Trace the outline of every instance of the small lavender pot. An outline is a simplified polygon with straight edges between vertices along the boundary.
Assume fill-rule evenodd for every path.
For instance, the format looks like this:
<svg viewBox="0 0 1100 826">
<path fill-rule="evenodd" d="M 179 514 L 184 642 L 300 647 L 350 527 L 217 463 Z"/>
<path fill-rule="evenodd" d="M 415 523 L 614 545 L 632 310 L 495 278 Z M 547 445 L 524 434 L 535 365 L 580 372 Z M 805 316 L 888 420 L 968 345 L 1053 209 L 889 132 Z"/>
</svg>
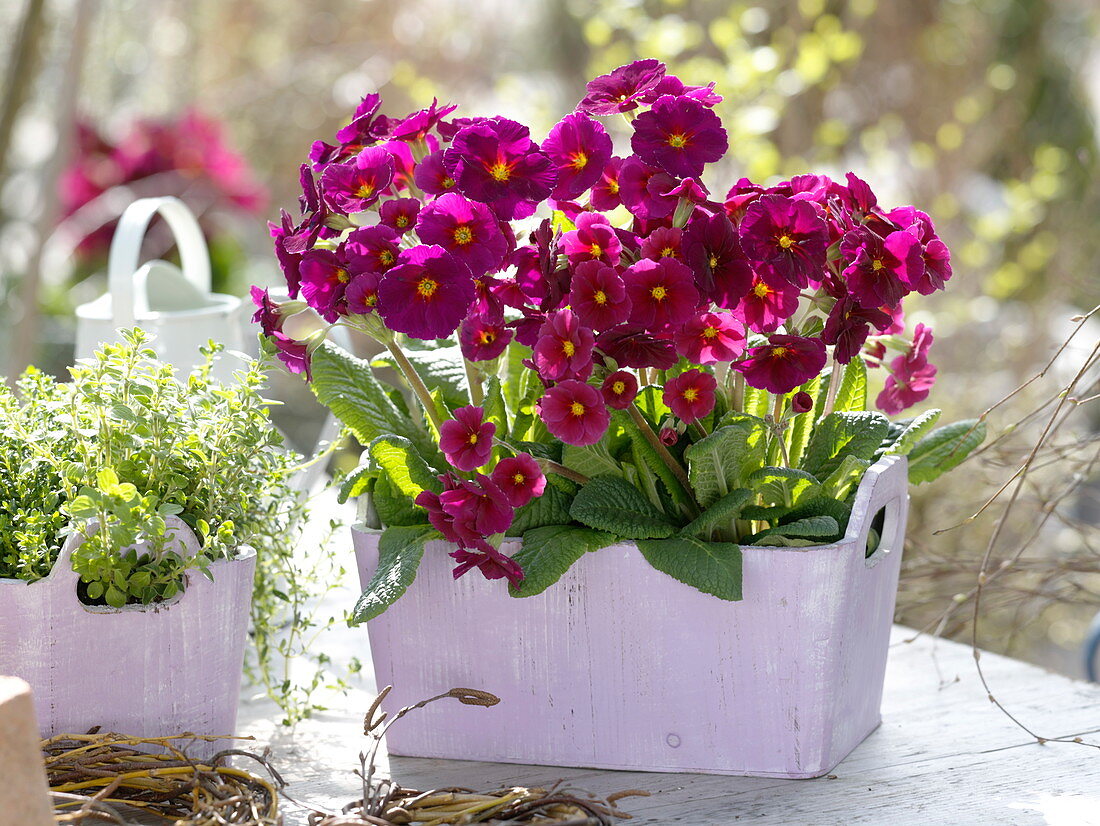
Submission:
<svg viewBox="0 0 1100 826">
<path fill-rule="evenodd" d="M 377 684 L 395 686 L 384 705 L 391 714 L 404 705 L 458 687 L 480 688 L 501 696 L 502 704 L 490 710 L 451 703 L 435 703 L 402 720 L 387 736 L 389 753 L 397 755 L 613 769 L 804 778 L 826 775 L 880 724 L 880 706 L 908 506 L 906 459 L 890 455 L 869 468 L 859 487 L 845 538 L 834 545 L 800 548 L 743 547 L 743 601 L 727 602 L 702 593 L 650 567 L 633 543 L 618 544 L 583 556 L 558 583 L 536 597 L 514 599 L 502 584 L 471 574 L 454 581 L 448 542 L 429 542 L 415 583 L 386 613 L 367 623 Z M 367 584 L 376 567 L 378 532 L 355 528 L 353 534 L 361 580 Z M 879 548 L 867 559 L 864 548 L 874 517 L 882 509 L 885 516 Z"/>
<path fill-rule="evenodd" d="M 19 676 L 31 685 L 42 736 L 85 732 L 91 727 L 137 736 L 168 736 L 188 732 L 203 735 L 234 735 L 256 555 L 251 551 L 235 559 L 214 562 L 208 567 L 213 581 L 197 571 L 187 572 L 184 591 L 172 600 L 153 606 L 95 607 L 82 604 L 77 597 L 78 575 L 71 570 L 71 554 L 84 538 L 69 536 L 49 576 L 34 582 L 0 578 L 0 673 Z M 201 546 L 191 529 L 175 516 L 166 519 L 176 554 L 193 557 Z M 191 756 L 203 757 L 227 746 L 227 742 L 199 742 L 186 747 Z"/>
</svg>

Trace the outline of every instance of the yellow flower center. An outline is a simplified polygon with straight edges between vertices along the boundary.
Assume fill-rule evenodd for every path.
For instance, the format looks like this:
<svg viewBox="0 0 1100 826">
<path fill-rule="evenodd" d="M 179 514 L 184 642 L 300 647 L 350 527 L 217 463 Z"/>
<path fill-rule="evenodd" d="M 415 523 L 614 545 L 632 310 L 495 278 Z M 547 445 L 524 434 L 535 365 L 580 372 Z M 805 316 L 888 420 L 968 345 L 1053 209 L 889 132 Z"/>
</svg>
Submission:
<svg viewBox="0 0 1100 826">
<path fill-rule="evenodd" d="M 521 473 L 518 472 L 513 475 L 512 480 L 515 485 L 522 485 L 526 481 L 526 477 Z"/>
<path fill-rule="evenodd" d="M 562 349 L 564 353 L 567 357 L 572 357 L 575 353 L 575 344 L 571 341 L 562 341 Z"/>
<path fill-rule="evenodd" d="M 676 250 L 671 247 L 666 247 L 661 250 L 662 257 L 675 257 Z"/>
<path fill-rule="evenodd" d="M 588 163 L 588 157 L 582 150 L 572 154 L 570 166 L 576 170 L 583 170 Z"/>
<path fill-rule="evenodd" d="M 713 255 L 709 259 L 709 264 L 712 269 L 717 266 L 719 262 L 717 256 Z"/>
<path fill-rule="evenodd" d="M 443 178 L 440 182 L 441 188 L 445 189 L 449 189 L 455 186 L 456 182 L 452 177 L 447 176 Z"/>
<path fill-rule="evenodd" d="M 617 180 L 613 180 L 608 182 L 608 189 L 611 194 L 617 194 L 619 191 L 619 184 Z"/>
<path fill-rule="evenodd" d="M 335 278 L 341 283 L 346 284 L 351 279 L 346 269 L 338 268 L 335 272 Z"/>
<path fill-rule="evenodd" d="M 699 393 L 698 388 L 690 387 L 683 391 L 682 397 L 685 401 L 692 402 L 697 400 Z"/>
<path fill-rule="evenodd" d="M 361 198 L 369 198 L 375 190 L 375 187 L 373 183 L 363 183 L 355 192 L 356 197 Z"/>
<path fill-rule="evenodd" d="M 659 285 L 651 289 L 651 297 L 658 301 L 664 300 L 667 296 L 667 291 L 665 287 Z"/>
<path fill-rule="evenodd" d="M 756 283 L 753 289 L 755 295 L 760 298 L 765 298 L 772 292 L 768 285 L 762 281 Z"/>
<path fill-rule="evenodd" d="M 703 331 L 703 336 L 706 338 L 715 338 L 718 334 L 718 329 L 712 326 L 707 326 Z"/>
<path fill-rule="evenodd" d="M 781 248 L 785 249 L 789 249 L 794 243 L 793 239 L 789 235 L 785 234 L 779 237 L 778 242 Z"/>
<path fill-rule="evenodd" d="M 879 259 L 874 259 L 872 263 L 872 269 L 875 271 L 881 270 L 884 266 L 883 262 Z"/>
<path fill-rule="evenodd" d="M 372 307 L 377 304 L 377 294 L 371 294 L 366 296 L 364 302 L 367 306 Z"/>
<path fill-rule="evenodd" d="M 626 389 L 626 385 L 624 381 L 618 380 L 613 383 L 611 388 L 613 393 L 616 395 L 620 395 L 624 393 Z"/>
<path fill-rule="evenodd" d="M 601 290 L 597 290 L 593 296 L 593 301 L 597 304 L 603 306 L 607 301 L 607 297 L 605 292 Z"/>
<path fill-rule="evenodd" d="M 455 243 L 461 245 L 466 245 L 471 243 L 473 239 L 473 233 L 469 226 L 465 225 L 461 225 L 456 227 L 453 233 Z"/>
<path fill-rule="evenodd" d="M 674 148 L 682 148 L 686 146 L 688 142 L 687 136 L 681 133 L 676 133 L 668 136 L 668 145 Z"/>
<path fill-rule="evenodd" d="M 586 410 L 585 406 L 578 401 L 574 401 L 571 405 L 570 410 L 572 414 L 577 417 L 583 416 L 585 414 Z"/>
<path fill-rule="evenodd" d="M 603 252 L 602 248 L 598 243 L 593 243 L 590 247 L 589 251 L 591 256 L 594 258 L 597 258 L 601 256 Z"/>
<path fill-rule="evenodd" d="M 424 298 L 430 298 L 438 291 L 439 283 L 431 277 L 426 275 L 417 283 L 417 291 L 420 296 Z"/>
<path fill-rule="evenodd" d="M 777 358 L 785 358 L 790 352 L 789 348 L 782 346 L 778 346 L 773 349 L 771 353 L 772 357 Z"/>
<path fill-rule="evenodd" d="M 494 332 L 486 330 L 479 332 L 479 343 L 483 345 L 492 344 L 495 340 L 496 336 Z"/>
<path fill-rule="evenodd" d="M 407 216 L 403 215 L 399 215 L 395 221 L 397 228 L 405 228 L 408 224 L 409 220 Z"/>
<path fill-rule="evenodd" d="M 489 167 L 488 170 L 493 179 L 500 182 L 504 182 L 509 180 L 511 172 L 510 166 L 502 161 L 498 161 Z"/>
<path fill-rule="evenodd" d="M 467 442 L 471 445 L 476 445 L 478 441 L 478 434 L 470 434 Z"/>
<path fill-rule="evenodd" d="M 382 250 L 379 254 L 379 260 L 382 265 L 387 267 L 391 265 L 395 262 L 395 257 L 391 250 Z"/>
</svg>

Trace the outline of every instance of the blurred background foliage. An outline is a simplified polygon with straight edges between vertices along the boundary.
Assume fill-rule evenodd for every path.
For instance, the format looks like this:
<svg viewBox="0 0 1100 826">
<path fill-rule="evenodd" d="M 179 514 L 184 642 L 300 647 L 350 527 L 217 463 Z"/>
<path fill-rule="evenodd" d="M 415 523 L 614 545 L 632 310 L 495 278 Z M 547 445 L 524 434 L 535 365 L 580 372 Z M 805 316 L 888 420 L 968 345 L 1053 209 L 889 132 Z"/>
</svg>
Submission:
<svg viewBox="0 0 1100 826">
<path fill-rule="evenodd" d="M 0 122 L 0 202 L 0 329 L 10 335 L 8 374 L 32 358 L 52 370 L 62 370 L 71 348 L 71 307 L 102 289 L 91 265 L 56 240 L 78 120 L 119 141 L 141 119 L 172 119 L 192 110 L 214 119 L 270 197 L 267 218 L 297 202 L 297 168 L 314 138 L 330 139 L 365 93 L 381 91 L 388 114 L 403 114 L 438 98 L 461 104 L 463 114 L 500 113 L 527 122 L 538 137 L 581 98 L 586 79 L 638 57 L 658 57 L 688 84 L 716 81 L 732 151 L 706 183 L 719 196 L 742 175 L 767 183 L 812 170 L 841 177 L 849 168 L 868 180 L 887 206 L 912 202 L 930 213 L 953 252 L 955 276 L 947 292 L 921 300 L 913 317 L 936 329 L 940 382 L 931 399 L 951 417 L 978 415 L 1041 369 L 1073 327 L 1070 319 L 1100 301 L 1096 114 L 1100 99 L 1100 8 L 1094 0 L 621 0 L 314 0 L 0 0 L 0 59 L 9 67 L 4 106 L 19 115 Z M 1016 503 L 992 556 L 1016 560 L 985 605 L 981 644 L 1076 673 L 1076 650 L 1100 599 L 1100 553 L 1093 546 L 1100 514 L 1096 491 L 1096 403 L 1073 405 Z M 990 414 L 994 443 L 977 461 L 915 495 L 898 620 L 967 639 L 969 593 L 992 530 L 991 512 L 961 528 L 934 535 L 974 512 L 1007 481 L 1036 441 L 1043 416 L 1098 340 L 1093 318 L 1048 373 Z M 278 280 L 262 219 L 197 197 L 192 203 L 233 242 L 222 258 L 220 286 L 231 293 Z M 20 76 L 14 69 L 30 23 L 32 69 Z M 1035 525 L 1040 512 L 1052 516 L 1028 547 L 1011 543 Z M 1096 393 L 1094 371 L 1075 390 L 1083 400 Z M 109 197 L 101 210 L 106 221 L 126 200 Z M 1071 495 L 1058 496 L 1061 481 L 1081 476 Z M 299 393 L 295 403 L 306 419 L 317 415 Z"/>
</svg>

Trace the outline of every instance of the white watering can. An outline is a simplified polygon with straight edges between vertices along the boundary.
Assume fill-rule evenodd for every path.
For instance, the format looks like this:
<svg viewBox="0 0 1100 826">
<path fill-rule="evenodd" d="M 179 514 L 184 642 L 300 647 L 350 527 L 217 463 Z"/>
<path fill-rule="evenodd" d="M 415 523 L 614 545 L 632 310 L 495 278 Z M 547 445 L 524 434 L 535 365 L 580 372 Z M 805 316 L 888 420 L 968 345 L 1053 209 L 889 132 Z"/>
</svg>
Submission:
<svg viewBox="0 0 1100 826">
<path fill-rule="evenodd" d="M 242 350 L 243 336 L 240 322 L 241 300 L 233 296 L 211 292 L 210 262 L 207 247 L 196 218 L 181 200 L 174 197 L 143 198 L 132 203 L 122 215 L 111 244 L 108 266 L 108 292 L 97 299 L 77 307 L 76 358 L 90 358 L 102 342 L 116 341 L 118 328 L 138 326 L 155 337 L 149 344 L 159 358 L 186 372 L 203 360 L 199 349 L 211 339 L 231 350 Z M 155 259 L 139 267 L 141 246 L 150 221 L 158 213 L 167 221 L 180 253 L 183 270 L 165 261 Z M 212 374 L 225 381 L 241 366 L 234 358 L 219 358 Z"/>
</svg>

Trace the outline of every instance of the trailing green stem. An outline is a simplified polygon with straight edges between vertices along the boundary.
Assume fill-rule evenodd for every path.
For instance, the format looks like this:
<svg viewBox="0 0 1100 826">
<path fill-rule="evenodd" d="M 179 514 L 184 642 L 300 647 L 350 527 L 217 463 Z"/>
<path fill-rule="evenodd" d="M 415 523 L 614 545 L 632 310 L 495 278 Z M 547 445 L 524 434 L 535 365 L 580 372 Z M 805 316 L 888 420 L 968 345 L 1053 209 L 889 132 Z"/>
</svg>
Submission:
<svg viewBox="0 0 1100 826">
<path fill-rule="evenodd" d="M 464 358 L 463 362 L 469 390 L 469 395 L 472 405 L 479 406 L 484 402 L 484 393 L 481 383 L 481 378 L 478 373 L 472 362 Z"/>
</svg>

